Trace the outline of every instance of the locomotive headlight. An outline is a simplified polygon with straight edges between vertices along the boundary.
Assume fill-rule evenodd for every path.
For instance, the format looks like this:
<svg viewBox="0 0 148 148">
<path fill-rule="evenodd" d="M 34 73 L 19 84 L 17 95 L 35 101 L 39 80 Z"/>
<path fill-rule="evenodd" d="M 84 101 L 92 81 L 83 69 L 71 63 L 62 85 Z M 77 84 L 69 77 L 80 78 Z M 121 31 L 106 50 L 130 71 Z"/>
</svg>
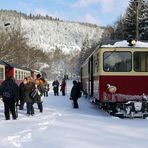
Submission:
<svg viewBox="0 0 148 148">
<path fill-rule="evenodd" d="M 107 84 L 107 92 L 112 93 L 110 94 L 114 94 L 116 92 L 117 88 L 116 86 L 112 86 L 109 84 Z"/>
<path fill-rule="evenodd" d="M 136 41 L 134 40 L 133 41 L 132 39 L 131 44 L 133 47 L 136 43 Z"/>
<path fill-rule="evenodd" d="M 136 44 L 136 40 L 132 37 L 134 36 L 129 36 L 127 40 L 127 41 L 129 44 L 129 46 L 134 46 Z"/>
</svg>

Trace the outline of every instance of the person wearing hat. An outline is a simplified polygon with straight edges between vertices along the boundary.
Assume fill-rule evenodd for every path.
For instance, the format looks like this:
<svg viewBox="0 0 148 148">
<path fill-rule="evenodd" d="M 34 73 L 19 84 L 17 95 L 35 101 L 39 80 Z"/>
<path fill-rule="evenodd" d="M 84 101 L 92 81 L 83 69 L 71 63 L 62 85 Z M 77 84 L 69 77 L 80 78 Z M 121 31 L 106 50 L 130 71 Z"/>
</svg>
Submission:
<svg viewBox="0 0 148 148">
<path fill-rule="evenodd" d="M 79 94 L 78 85 L 76 80 L 73 81 L 73 86 L 71 90 L 70 99 L 71 100 L 72 100 L 73 109 L 74 108 L 79 108 L 78 104 L 78 100 Z"/>
</svg>

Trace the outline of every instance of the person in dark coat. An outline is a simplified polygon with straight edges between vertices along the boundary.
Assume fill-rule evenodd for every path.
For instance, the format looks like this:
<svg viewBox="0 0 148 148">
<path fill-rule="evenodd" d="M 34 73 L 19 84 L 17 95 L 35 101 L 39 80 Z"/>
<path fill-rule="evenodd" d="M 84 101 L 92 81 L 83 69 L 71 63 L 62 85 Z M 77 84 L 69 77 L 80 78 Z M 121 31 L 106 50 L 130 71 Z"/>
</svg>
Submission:
<svg viewBox="0 0 148 148">
<path fill-rule="evenodd" d="M 18 103 L 20 99 L 19 87 L 16 82 L 16 81 L 12 76 L 12 79 L 14 83 L 15 97 L 15 101 L 16 103 L 15 108 L 16 118 L 18 118 L 18 110 L 17 109 Z"/>
<path fill-rule="evenodd" d="M 54 94 L 55 96 L 59 96 L 59 84 L 58 80 L 56 80 L 52 83 Z"/>
<path fill-rule="evenodd" d="M 66 83 L 65 79 L 63 79 L 61 85 L 60 84 L 61 88 L 60 91 L 61 91 L 63 96 L 65 96 L 65 93 Z"/>
<path fill-rule="evenodd" d="M 19 87 L 20 101 L 20 105 L 19 109 L 22 110 L 23 110 L 25 101 L 25 83 L 27 83 L 27 78 L 24 78 L 23 82 L 20 83 Z"/>
<path fill-rule="evenodd" d="M 19 96 L 19 90 L 17 84 L 15 82 L 14 78 L 10 76 L 8 76 L 8 78 L 4 81 L 3 82 L 1 86 L 1 95 L 3 99 L 4 105 L 4 110 L 5 118 L 6 120 L 10 120 L 10 112 L 12 113 L 12 117 L 15 121 L 17 118 L 16 111 L 15 106 L 16 108 L 15 104 L 18 100 Z"/>
<path fill-rule="evenodd" d="M 34 115 L 34 106 L 33 108 L 34 101 L 31 97 L 30 95 L 33 89 L 34 85 L 33 79 L 29 76 L 28 78 L 27 76 L 27 82 L 23 83 L 25 84 L 25 101 L 27 105 L 27 114 L 30 115 Z"/>
<path fill-rule="evenodd" d="M 73 86 L 71 90 L 70 99 L 71 100 L 73 101 L 73 108 L 79 108 L 78 103 L 78 98 L 79 94 L 78 85 L 76 80 L 73 81 Z"/>
</svg>

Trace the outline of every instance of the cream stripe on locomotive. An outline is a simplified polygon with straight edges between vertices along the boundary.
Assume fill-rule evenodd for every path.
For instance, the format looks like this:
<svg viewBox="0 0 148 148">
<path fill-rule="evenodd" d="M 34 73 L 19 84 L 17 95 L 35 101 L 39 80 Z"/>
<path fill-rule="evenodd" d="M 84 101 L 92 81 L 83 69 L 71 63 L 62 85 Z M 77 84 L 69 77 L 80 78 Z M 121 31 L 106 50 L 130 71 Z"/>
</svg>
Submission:
<svg viewBox="0 0 148 148">
<path fill-rule="evenodd" d="M 148 49 L 148 48 L 133 48 L 135 47 L 129 48 L 125 48 L 126 47 L 122 48 L 100 48 L 98 49 L 94 52 L 89 57 L 82 66 L 82 76 L 83 78 L 87 78 L 89 74 L 88 73 L 89 69 L 88 71 L 89 64 L 89 60 L 93 55 L 93 76 L 104 75 L 118 75 L 123 76 L 121 75 L 128 76 L 147 76 L 148 68 L 148 55 L 146 57 L 142 57 L 141 55 L 141 62 L 139 66 L 140 66 L 140 71 L 136 71 L 134 65 L 135 62 L 136 64 L 136 61 L 134 61 L 134 56 L 132 56 L 136 53 L 144 52 L 144 53 L 148 54 Z M 116 71 L 108 71 L 104 69 L 104 54 L 106 53 L 109 52 L 109 54 L 107 58 L 109 57 L 111 59 L 112 54 L 119 52 L 128 53 L 131 57 L 130 66 L 129 70 L 122 72 L 121 70 L 120 72 Z M 113 65 L 115 61 L 110 61 L 110 65 L 111 64 Z M 117 56 L 115 60 L 119 60 Z M 119 62 L 120 64 L 120 61 Z"/>
</svg>

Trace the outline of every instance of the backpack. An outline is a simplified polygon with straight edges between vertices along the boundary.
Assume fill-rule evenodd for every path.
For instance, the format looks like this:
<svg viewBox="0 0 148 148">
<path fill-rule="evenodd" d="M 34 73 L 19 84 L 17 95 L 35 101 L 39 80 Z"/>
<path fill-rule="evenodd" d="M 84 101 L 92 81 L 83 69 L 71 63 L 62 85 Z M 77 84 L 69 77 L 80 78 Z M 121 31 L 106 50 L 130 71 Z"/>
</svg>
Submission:
<svg viewBox="0 0 148 148">
<path fill-rule="evenodd" d="M 3 87 L 2 96 L 5 100 L 13 100 L 15 95 L 14 90 L 12 83 L 11 83 L 7 81 L 6 81 Z"/>
</svg>

